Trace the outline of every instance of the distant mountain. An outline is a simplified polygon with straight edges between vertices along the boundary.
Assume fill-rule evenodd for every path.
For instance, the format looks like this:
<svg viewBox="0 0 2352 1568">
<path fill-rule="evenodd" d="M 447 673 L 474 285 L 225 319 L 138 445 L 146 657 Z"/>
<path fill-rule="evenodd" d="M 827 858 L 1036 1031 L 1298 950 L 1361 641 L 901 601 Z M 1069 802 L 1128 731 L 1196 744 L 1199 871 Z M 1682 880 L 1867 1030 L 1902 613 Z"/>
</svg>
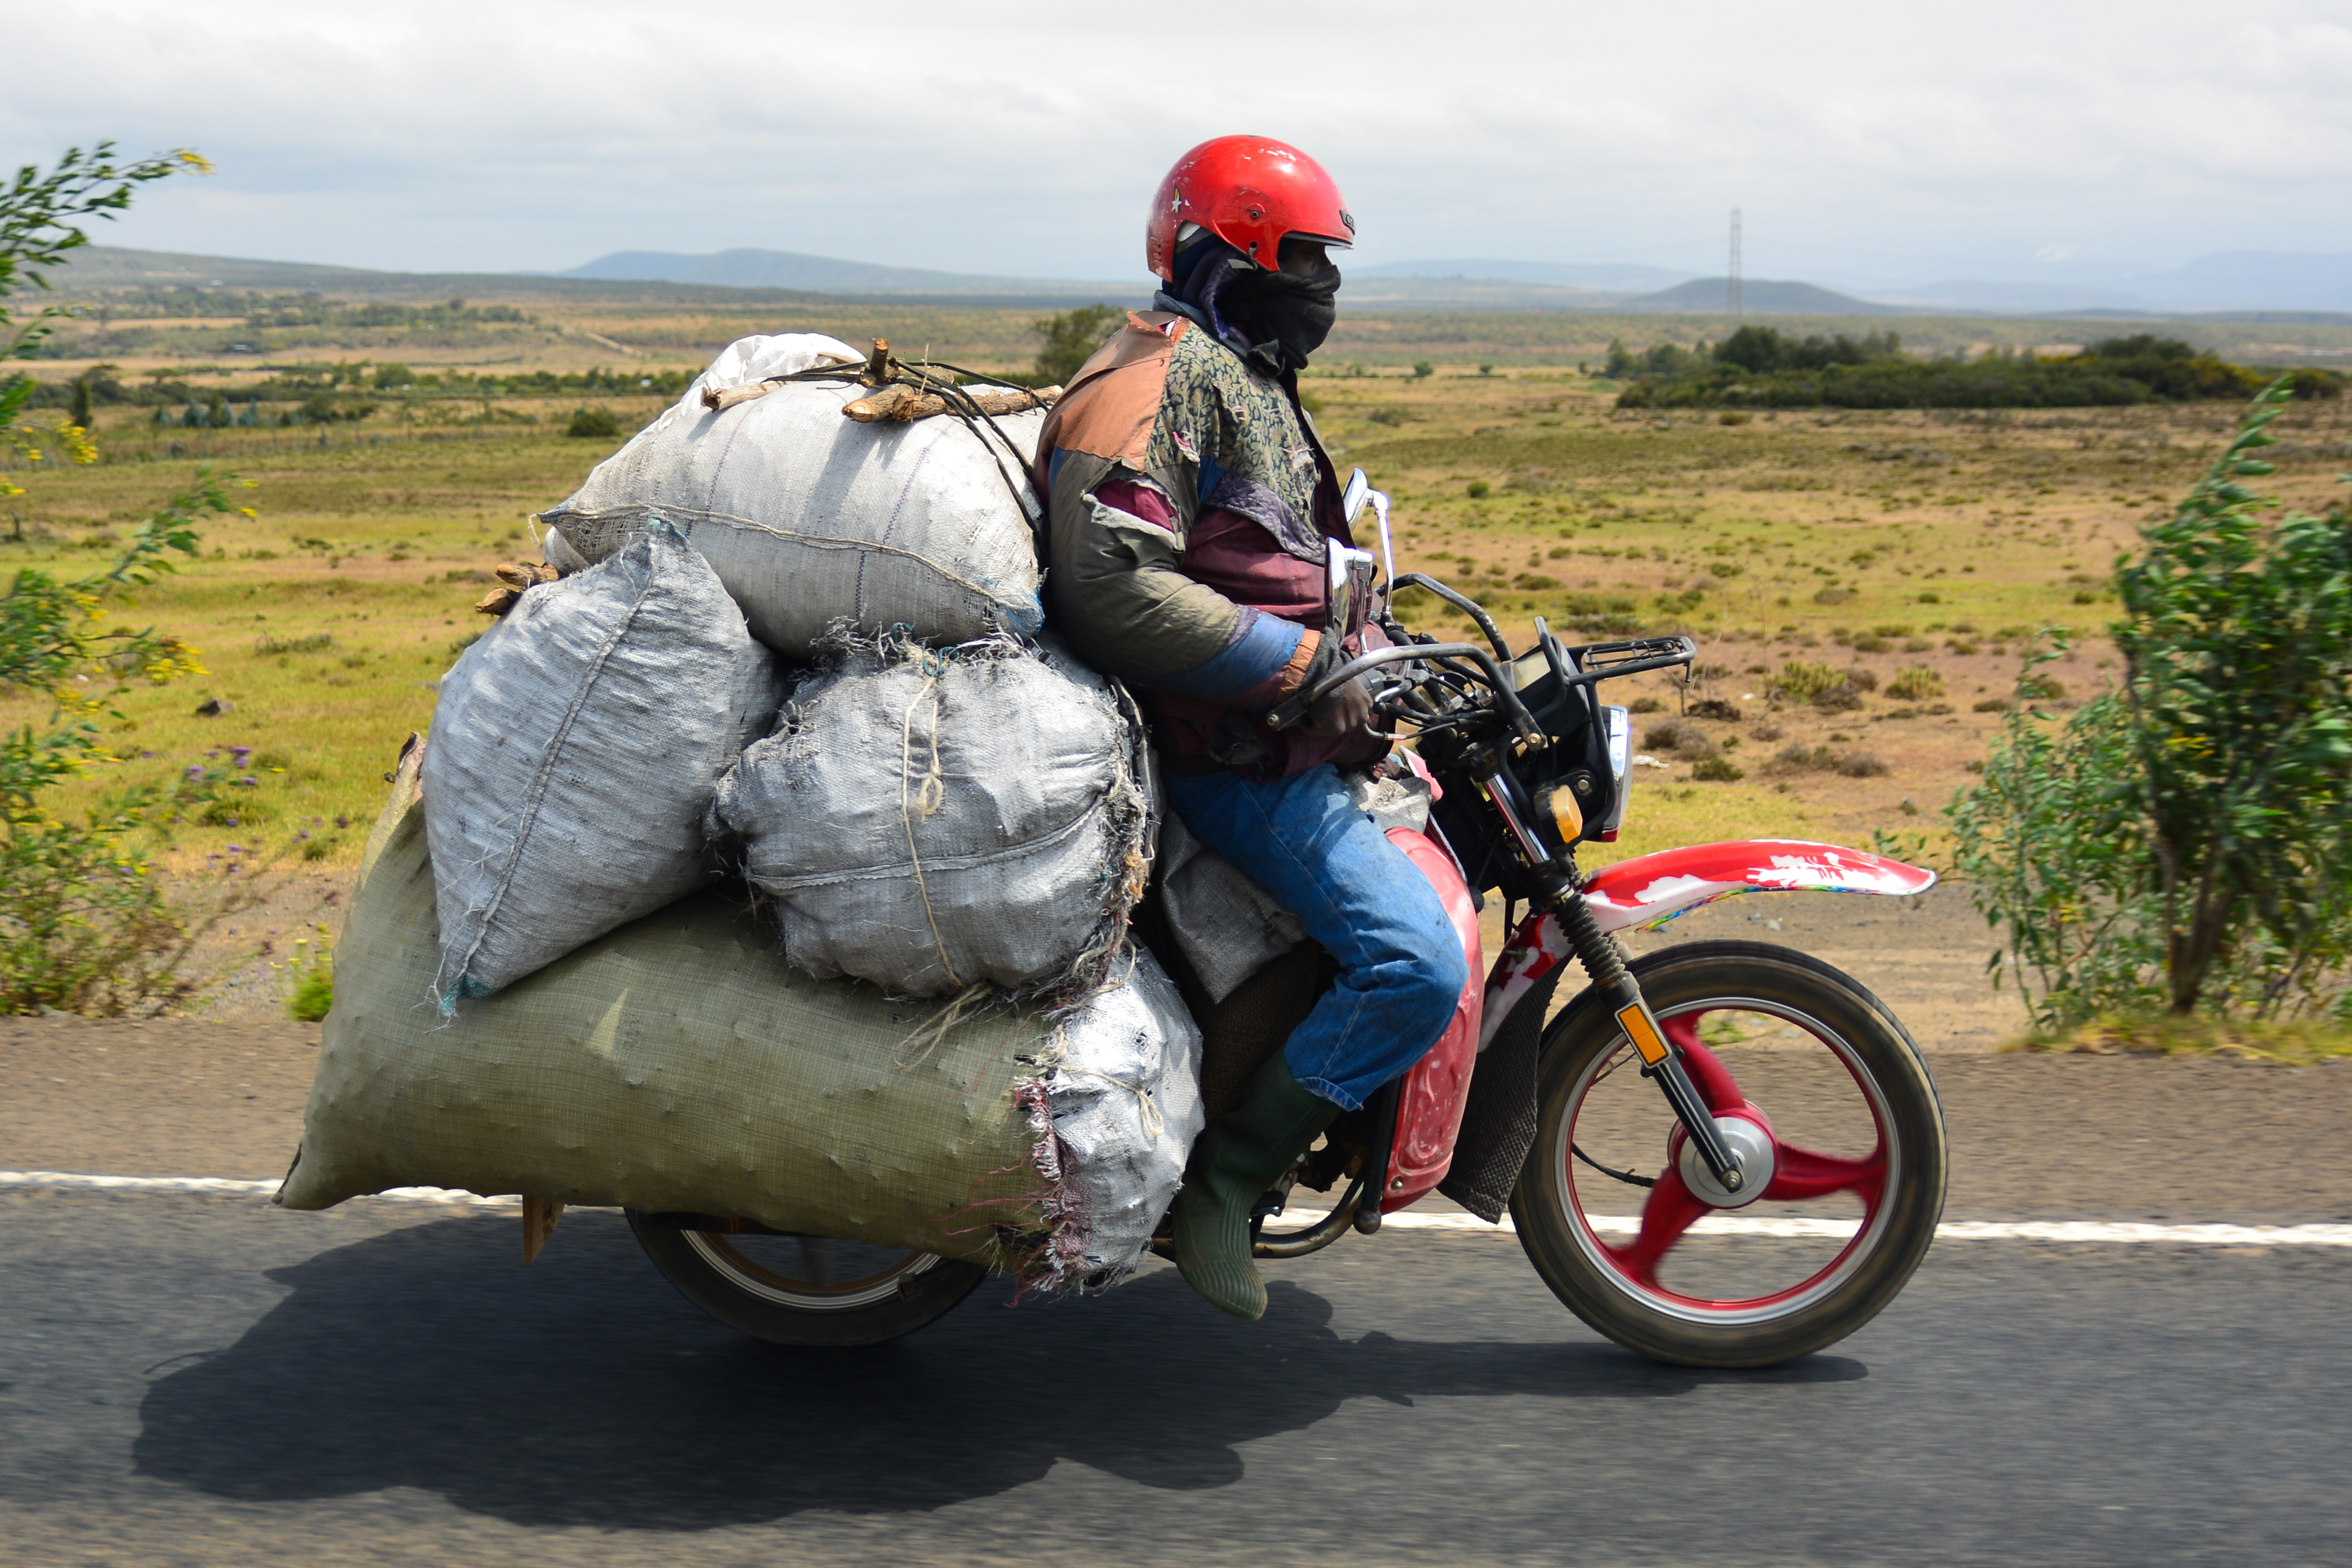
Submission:
<svg viewBox="0 0 2352 1568">
<path fill-rule="evenodd" d="M 1591 310 L 1610 308 L 1629 297 L 1629 291 L 1556 287 L 1494 279 L 1398 277 L 1348 274 L 1339 298 L 1341 310 L 1385 309 L 1390 310 Z"/>
<path fill-rule="evenodd" d="M 1918 309 L 2007 314 L 2044 314 L 2074 310 L 2147 311 L 2158 308 L 2149 299 L 2118 290 L 2042 283 L 2017 283 L 1985 280 L 1951 280 L 1911 287 L 1865 290 L 1865 297 L 1876 302 Z"/>
<path fill-rule="evenodd" d="M 2263 251 L 2237 251 L 2209 254 L 2171 271 L 2133 277 L 2132 288 L 2167 305 L 2239 309 L 2342 311 L 2352 308 L 2352 253 L 2323 254 Z"/>
<path fill-rule="evenodd" d="M 2213 253 L 2175 268 L 2149 271 L 2104 270 L 2071 266 L 2037 276 L 1946 280 L 1929 284 L 1864 288 L 1855 291 L 1871 299 L 1918 308 L 2011 314 L 2100 311 L 2179 315 L 2183 311 L 2352 311 L 2352 255 L 2254 251 Z"/>
<path fill-rule="evenodd" d="M 706 256 L 640 251 L 614 253 L 557 275 L 574 278 L 650 280 L 736 287 L 777 287 L 851 295 L 1009 296 L 1142 303 L 1152 292 L 1149 282 L 1054 279 L 965 274 L 924 268 L 900 267 L 798 253 L 740 247 Z"/>
<path fill-rule="evenodd" d="M 48 274 L 55 287 L 63 291 L 210 287 L 270 292 L 309 292 L 339 298 L 399 301 L 445 300 L 453 298 L 509 300 L 582 300 L 786 303 L 824 299 L 824 296 L 799 290 L 772 289 L 751 291 L 697 285 L 571 278 L 543 274 L 485 273 L 411 273 L 90 246 L 69 252 L 69 261 Z"/>
<path fill-rule="evenodd" d="M 1853 315 L 1893 315 L 1912 313 L 1907 308 L 1866 300 L 1799 281 L 1745 279 L 1742 285 L 1742 311 L 1754 314 Z M 1727 278 L 1697 278 L 1661 291 L 1629 299 L 1613 308 L 1621 310 L 1722 314 L 1726 311 Z"/>
<path fill-rule="evenodd" d="M 82 287 L 112 287 L 214 286 L 250 289 L 363 288 L 396 275 L 361 268 L 152 251 L 94 245 L 69 252 L 68 264 L 51 274 L 54 282 Z"/>
<path fill-rule="evenodd" d="M 1434 279 L 1507 282 L 1559 287 L 1642 293 L 1663 289 L 1691 278 L 1694 275 L 1679 270 L 1638 265 L 1553 263 L 1488 259 L 1400 261 L 1349 268 L 1343 258 L 1341 266 L 1350 278 Z"/>
</svg>

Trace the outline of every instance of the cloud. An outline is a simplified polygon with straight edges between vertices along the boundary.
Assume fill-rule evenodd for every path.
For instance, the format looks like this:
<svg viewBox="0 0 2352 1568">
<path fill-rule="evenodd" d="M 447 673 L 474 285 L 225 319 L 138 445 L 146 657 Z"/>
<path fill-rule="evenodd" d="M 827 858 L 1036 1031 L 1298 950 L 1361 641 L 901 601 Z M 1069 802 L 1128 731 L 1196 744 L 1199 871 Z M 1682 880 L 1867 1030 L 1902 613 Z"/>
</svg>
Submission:
<svg viewBox="0 0 2352 1568">
<path fill-rule="evenodd" d="M 15 72 L 0 133 L 20 162 L 108 134 L 132 149 L 192 144 L 218 161 L 219 177 L 152 190 L 105 239 L 160 248 L 417 268 L 562 267 L 613 249 L 770 246 L 907 264 L 1066 276 L 1135 277 L 1145 195 L 1177 152 L 1205 135 L 1243 129 L 1294 139 L 1334 169 L 1365 227 L 1365 259 L 1484 254 L 1718 267 L 1728 207 L 1745 207 L 1749 274 L 1937 272 L 1975 262 L 2028 267 L 2053 231 L 2069 234 L 2083 263 L 2160 267 L 2218 248 L 2352 249 L 2352 31 L 2334 0 L 2283 0 L 2264 11 L 2157 0 L 2134 11 L 1992 0 L 1962 10 L 1838 4 L 1431 7 L 1418 4 L 969 5 L 908 0 L 886 7 L 415 3 L 369 9 L 256 0 L 199 11 L 157 0 L 60 1 L 12 23 L 12 50 L 58 68 Z"/>
</svg>

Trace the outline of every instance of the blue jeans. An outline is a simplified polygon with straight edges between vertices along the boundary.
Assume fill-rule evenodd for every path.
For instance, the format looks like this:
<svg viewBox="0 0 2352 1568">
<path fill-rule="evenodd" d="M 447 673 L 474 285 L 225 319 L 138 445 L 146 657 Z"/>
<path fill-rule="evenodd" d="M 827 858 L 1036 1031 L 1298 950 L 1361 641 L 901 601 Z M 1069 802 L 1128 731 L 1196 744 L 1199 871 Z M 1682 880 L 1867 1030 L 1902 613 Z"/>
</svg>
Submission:
<svg viewBox="0 0 2352 1568">
<path fill-rule="evenodd" d="M 1174 810 L 1196 837 L 1234 862 L 1294 915 L 1340 966 L 1338 979 L 1287 1040 L 1284 1058 L 1301 1085 L 1349 1111 L 1358 1108 L 1381 1087 L 1403 1073 L 1433 1048 L 1453 1015 L 1469 977 L 1459 937 L 1434 888 L 1357 806 L 1332 765 L 1276 781 L 1255 784 L 1229 772 L 1167 778 Z"/>
</svg>

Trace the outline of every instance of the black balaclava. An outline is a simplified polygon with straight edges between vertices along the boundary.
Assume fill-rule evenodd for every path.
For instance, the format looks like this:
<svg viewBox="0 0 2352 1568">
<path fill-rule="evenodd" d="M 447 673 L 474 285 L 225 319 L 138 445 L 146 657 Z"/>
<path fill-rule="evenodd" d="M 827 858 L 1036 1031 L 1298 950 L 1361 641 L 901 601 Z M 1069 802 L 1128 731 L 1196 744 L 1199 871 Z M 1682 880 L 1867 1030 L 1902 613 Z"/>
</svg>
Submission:
<svg viewBox="0 0 2352 1568">
<path fill-rule="evenodd" d="M 1301 275 L 1256 267 L 1224 242 L 1208 237 L 1197 248 L 1206 254 L 1181 254 L 1177 258 L 1175 296 L 1206 312 L 1219 337 L 1270 376 L 1305 369 L 1312 353 L 1325 341 L 1336 319 L 1336 294 L 1342 281 L 1339 267 L 1328 261 L 1316 272 Z"/>
</svg>

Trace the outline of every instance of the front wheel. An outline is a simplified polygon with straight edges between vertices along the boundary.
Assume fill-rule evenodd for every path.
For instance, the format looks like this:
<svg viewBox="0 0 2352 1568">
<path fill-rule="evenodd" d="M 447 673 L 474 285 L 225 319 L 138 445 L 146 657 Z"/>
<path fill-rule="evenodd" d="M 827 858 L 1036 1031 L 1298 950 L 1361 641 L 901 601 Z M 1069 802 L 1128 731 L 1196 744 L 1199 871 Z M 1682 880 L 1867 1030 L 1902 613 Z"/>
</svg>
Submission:
<svg viewBox="0 0 2352 1568">
<path fill-rule="evenodd" d="M 626 1216 L 642 1249 L 673 1286 L 712 1316 L 744 1333 L 781 1344 L 822 1347 L 864 1346 L 893 1340 L 924 1327 L 960 1303 L 989 1273 L 984 1265 L 855 1241 L 687 1228 L 696 1216 L 650 1215 L 631 1209 Z"/>
<path fill-rule="evenodd" d="M 1538 1136 L 1513 1195 L 1512 1214 L 1525 1251 L 1550 1288 L 1585 1322 L 1623 1345 L 1666 1363 L 1717 1367 L 1766 1366 L 1815 1352 L 1855 1332 L 1894 1299 L 1926 1256 L 1941 1213 L 1948 1160 L 1941 1107 L 1925 1061 L 1905 1029 L 1865 987 L 1832 967 L 1793 950 L 1750 943 L 1703 941 L 1649 954 L 1631 966 L 1664 1031 L 1682 1051 L 1690 1077 L 1755 1181 L 1738 1196 L 1717 1188 L 1614 1019 L 1586 992 L 1547 1028 L 1540 1064 Z"/>
</svg>

